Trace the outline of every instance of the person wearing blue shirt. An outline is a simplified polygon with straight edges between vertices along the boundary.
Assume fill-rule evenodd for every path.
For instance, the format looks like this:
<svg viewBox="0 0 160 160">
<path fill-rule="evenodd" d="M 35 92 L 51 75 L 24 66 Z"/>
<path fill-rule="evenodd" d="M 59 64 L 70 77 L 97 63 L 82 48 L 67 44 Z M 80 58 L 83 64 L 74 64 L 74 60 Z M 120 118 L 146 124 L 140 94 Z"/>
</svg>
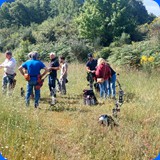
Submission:
<svg viewBox="0 0 160 160">
<path fill-rule="evenodd" d="M 42 78 L 47 72 L 48 71 L 45 65 L 39 60 L 38 59 L 38 54 L 35 50 L 31 55 L 31 59 L 26 61 L 27 62 L 25 62 L 18 68 L 21 74 L 24 76 L 26 75 L 25 73 L 26 69 L 28 74 L 27 81 L 28 81 L 27 85 L 26 100 L 26 105 L 29 106 L 30 98 L 30 96 L 32 92 L 32 91 L 34 87 L 35 93 L 35 101 L 34 105 L 36 109 L 37 108 L 39 104 L 40 94 L 40 89 L 38 89 L 36 88 L 38 81 L 38 76 L 40 76 Z M 45 71 L 41 74 L 40 72 L 43 68 L 44 70 Z"/>
</svg>

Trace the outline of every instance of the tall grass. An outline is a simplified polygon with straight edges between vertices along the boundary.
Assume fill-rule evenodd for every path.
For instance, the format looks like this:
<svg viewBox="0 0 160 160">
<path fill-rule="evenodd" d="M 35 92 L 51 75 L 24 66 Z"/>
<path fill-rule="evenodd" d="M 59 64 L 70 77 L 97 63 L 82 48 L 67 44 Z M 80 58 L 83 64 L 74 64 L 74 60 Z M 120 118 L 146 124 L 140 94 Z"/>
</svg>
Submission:
<svg viewBox="0 0 160 160">
<path fill-rule="evenodd" d="M 17 80 L 17 84 L 13 96 L 5 96 L 0 93 L 0 97 L 1 101 L 0 106 L 0 121 L 1 125 L 0 130 L 0 150 L 4 156 L 10 160 L 59 160 L 88 160 L 92 159 L 99 160 L 147 160 L 156 157 L 160 151 L 160 110 L 159 106 L 160 92 L 160 87 L 159 74 L 154 74 L 150 77 L 140 72 L 128 72 L 120 70 L 120 75 L 118 78 L 125 92 L 125 101 L 121 108 L 121 111 L 115 120 L 119 123 L 119 127 L 112 129 L 105 127 L 98 126 L 98 118 L 102 113 L 111 114 L 114 106 L 114 100 L 105 100 L 98 105 L 93 107 L 83 105 L 82 95 L 83 93 L 83 89 L 88 88 L 86 79 L 85 66 L 77 63 L 69 65 L 69 82 L 67 85 L 67 96 L 61 96 L 58 92 L 57 97 L 58 102 L 54 107 L 50 107 L 49 103 L 50 101 L 47 80 L 42 88 L 41 93 L 40 110 L 34 109 L 32 100 L 30 108 L 25 108 L 24 98 L 20 97 L 20 87 L 25 87 L 25 80 L 18 74 L 16 78 Z M 97 93 L 97 97 L 99 100 L 99 94 Z M 0 73 L 2 76 L 2 70 Z"/>
</svg>

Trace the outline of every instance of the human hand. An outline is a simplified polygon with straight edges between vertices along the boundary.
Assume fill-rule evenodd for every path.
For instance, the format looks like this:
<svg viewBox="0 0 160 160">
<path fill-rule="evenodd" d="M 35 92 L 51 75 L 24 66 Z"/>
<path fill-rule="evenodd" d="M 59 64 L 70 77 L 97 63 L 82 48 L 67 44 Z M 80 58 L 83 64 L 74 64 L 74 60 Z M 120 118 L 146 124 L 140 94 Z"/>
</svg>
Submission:
<svg viewBox="0 0 160 160">
<path fill-rule="evenodd" d="M 3 68 L 2 64 L 1 66 L 0 64 L 0 68 Z"/>
<path fill-rule="evenodd" d="M 48 67 L 47 70 L 50 72 L 52 69 L 52 67 Z"/>
<path fill-rule="evenodd" d="M 92 70 L 91 73 L 95 73 L 95 70 Z"/>
</svg>

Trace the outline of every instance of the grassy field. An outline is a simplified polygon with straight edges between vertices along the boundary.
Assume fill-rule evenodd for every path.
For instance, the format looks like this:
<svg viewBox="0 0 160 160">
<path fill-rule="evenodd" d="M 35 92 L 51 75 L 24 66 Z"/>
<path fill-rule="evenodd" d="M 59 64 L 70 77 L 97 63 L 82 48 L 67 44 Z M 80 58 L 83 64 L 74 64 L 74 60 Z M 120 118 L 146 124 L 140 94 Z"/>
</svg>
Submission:
<svg viewBox="0 0 160 160">
<path fill-rule="evenodd" d="M 109 100 L 101 101 L 97 93 L 97 97 L 100 102 L 100 104 L 96 106 L 84 106 L 82 97 L 83 89 L 88 89 L 86 78 L 86 74 L 84 64 L 77 64 L 79 63 L 69 65 L 69 74 L 67 88 L 68 92 L 66 96 L 61 96 L 58 92 L 57 97 L 58 102 L 54 107 L 50 107 L 49 103 L 50 101 L 47 80 L 41 90 L 41 98 L 40 105 L 41 109 L 34 109 L 32 100 L 30 108 L 25 108 L 24 98 L 20 97 L 20 86 L 25 88 L 26 83 L 22 76 L 20 76 L 17 70 L 17 84 L 13 96 L 4 96 L 0 91 L 0 121 L 1 125 L 0 130 L 0 150 L 4 156 L 10 160 L 92 160 L 149 160 L 155 158 L 160 151 L 160 76 L 158 73 L 151 76 L 150 77 L 141 72 L 123 71 L 122 69 L 116 68 L 120 75 L 118 78 L 121 83 L 122 87 L 125 92 L 125 100 L 117 119 L 115 119 L 119 126 L 111 130 L 111 128 L 99 126 L 98 121 L 99 114 L 112 114 L 112 109 L 114 106 L 114 100 Z M 1 78 L 3 74 L 3 70 L 0 70 Z"/>
</svg>

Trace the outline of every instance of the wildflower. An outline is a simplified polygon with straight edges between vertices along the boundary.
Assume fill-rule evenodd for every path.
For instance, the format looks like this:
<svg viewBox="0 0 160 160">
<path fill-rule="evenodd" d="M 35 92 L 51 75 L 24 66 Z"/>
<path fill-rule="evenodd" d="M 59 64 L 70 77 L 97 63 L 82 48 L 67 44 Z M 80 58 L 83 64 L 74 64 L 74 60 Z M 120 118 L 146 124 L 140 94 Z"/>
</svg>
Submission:
<svg viewBox="0 0 160 160">
<path fill-rule="evenodd" d="M 153 62 L 155 58 L 152 56 L 151 55 L 148 59 L 149 62 Z"/>
<path fill-rule="evenodd" d="M 147 56 L 143 55 L 141 58 L 141 64 L 146 63 L 148 59 Z"/>
</svg>

